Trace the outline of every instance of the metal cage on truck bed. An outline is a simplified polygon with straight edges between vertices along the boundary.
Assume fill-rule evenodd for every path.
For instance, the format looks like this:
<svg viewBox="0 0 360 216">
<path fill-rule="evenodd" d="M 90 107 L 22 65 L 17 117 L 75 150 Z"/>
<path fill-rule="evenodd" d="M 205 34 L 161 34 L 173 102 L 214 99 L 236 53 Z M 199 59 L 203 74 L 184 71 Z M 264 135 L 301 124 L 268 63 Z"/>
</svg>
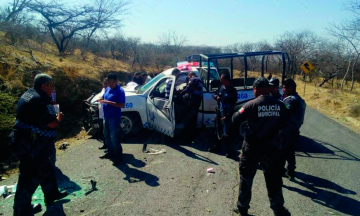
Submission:
<svg viewBox="0 0 360 216">
<path fill-rule="evenodd" d="M 247 74 L 248 72 L 248 58 L 256 56 L 262 56 L 261 65 L 262 63 L 261 72 L 261 76 L 264 76 L 264 70 L 267 69 L 267 61 L 265 61 L 266 57 L 272 55 L 281 55 L 282 65 L 283 70 L 282 71 L 282 75 L 281 79 L 282 83 L 286 77 L 286 71 L 290 71 L 290 64 L 287 64 L 290 60 L 288 53 L 281 51 L 262 51 L 258 52 L 254 52 L 234 53 L 209 54 L 199 54 L 200 59 L 199 63 L 200 69 L 203 65 L 203 62 L 206 62 L 207 71 L 210 71 L 210 62 L 212 62 L 215 67 L 219 70 L 218 59 L 230 59 L 231 78 L 233 78 L 233 73 L 234 67 L 233 62 L 234 58 L 243 58 L 244 64 L 244 74 L 245 74 L 244 78 L 236 79 L 232 81 L 235 86 L 239 84 L 243 83 L 244 89 L 245 89 L 252 84 L 254 80 L 248 80 Z M 220 82 L 215 81 L 215 83 L 210 83 L 210 78 L 208 75 L 206 83 L 206 90 L 209 92 L 216 87 L 220 86 Z"/>
</svg>

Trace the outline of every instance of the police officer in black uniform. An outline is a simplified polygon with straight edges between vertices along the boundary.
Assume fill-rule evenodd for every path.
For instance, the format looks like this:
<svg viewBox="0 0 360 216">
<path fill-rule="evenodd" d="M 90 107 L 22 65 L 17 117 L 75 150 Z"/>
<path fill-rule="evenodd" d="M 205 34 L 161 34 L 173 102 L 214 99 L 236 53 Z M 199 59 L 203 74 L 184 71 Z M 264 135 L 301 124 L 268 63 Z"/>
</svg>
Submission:
<svg viewBox="0 0 360 216">
<path fill-rule="evenodd" d="M 14 144 L 16 148 L 16 155 L 20 161 L 19 169 L 20 173 L 14 201 L 14 216 L 25 216 L 32 215 L 41 210 L 41 206 L 35 207 L 31 205 L 32 195 L 40 184 L 44 194 L 46 206 L 53 205 L 55 200 L 61 199 L 68 195 L 67 191 L 59 193 L 54 171 L 56 126 L 64 119 L 64 115 L 60 112 L 57 116 L 51 101 L 51 95 L 54 90 L 52 79 L 49 75 L 43 74 L 37 74 L 34 80 L 34 88 L 31 88 L 22 95 L 18 102 L 16 121 L 14 128 Z"/>
<path fill-rule="evenodd" d="M 285 159 L 288 162 L 287 171 L 285 174 L 290 180 L 294 180 L 295 176 L 296 161 L 295 158 L 295 150 L 296 144 L 298 140 L 300 132 L 300 128 L 304 121 L 304 117 L 305 113 L 306 105 L 305 101 L 300 97 L 296 91 L 296 82 L 292 79 L 288 79 L 284 81 L 283 86 L 284 97 L 283 101 L 286 106 L 289 110 L 289 117 L 288 124 L 286 128 L 286 132 L 288 140 L 288 146 L 286 150 Z M 285 167 L 285 160 L 284 165 Z"/>
<path fill-rule="evenodd" d="M 282 100 L 283 99 L 281 94 L 279 92 L 279 83 L 280 83 L 278 78 L 275 77 L 269 80 L 270 89 L 270 93 L 275 97 L 280 100 Z"/>
<path fill-rule="evenodd" d="M 284 104 L 269 93 L 269 84 L 267 79 L 261 77 L 254 80 L 253 88 L 255 99 L 246 103 L 240 110 L 233 115 L 233 122 L 243 122 L 241 134 L 245 135 L 243 143 L 239 166 L 240 176 L 239 195 L 237 205 L 233 210 L 243 216 L 248 215 L 248 211 L 251 198 L 251 191 L 253 179 L 255 175 L 258 164 L 260 163 L 263 169 L 271 207 L 276 216 L 280 216 L 290 215 L 289 211 L 284 206 L 284 200 L 282 192 L 282 158 L 278 156 L 280 152 L 276 145 L 272 145 L 278 136 L 280 131 L 284 126 L 287 118 L 287 110 Z"/>
<path fill-rule="evenodd" d="M 230 74 L 227 72 L 223 72 L 220 77 L 220 81 L 222 85 L 220 87 L 215 93 L 213 97 L 218 103 L 218 107 L 221 111 L 221 117 L 217 116 L 222 121 L 223 127 L 223 140 L 225 144 L 227 144 L 227 154 L 229 157 L 231 153 L 230 148 L 231 150 L 231 144 L 233 139 L 228 139 L 232 120 L 231 119 L 234 112 L 234 108 L 236 104 L 237 100 L 237 90 L 230 83 Z M 217 152 L 221 149 L 219 144 L 214 144 L 216 145 L 209 149 L 209 151 L 213 152 Z"/>
<path fill-rule="evenodd" d="M 185 136 L 186 142 L 191 142 L 195 136 L 194 131 L 196 129 L 197 123 L 197 119 L 199 108 L 201 104 L 202 100 L 203 88 L 204 84 L 202 80 L 198 78 L 194 72 L 190 72 L 188 75 L 189 79 L 188 83 L 186 87 L 180 94 L 183 98 L 184 103 L 186 104 L 188 108 L 186 112 L 185 116 L 182 117 L 184 121 L 184 129 L 183 134 L 187 135 Z"/>
</svg>

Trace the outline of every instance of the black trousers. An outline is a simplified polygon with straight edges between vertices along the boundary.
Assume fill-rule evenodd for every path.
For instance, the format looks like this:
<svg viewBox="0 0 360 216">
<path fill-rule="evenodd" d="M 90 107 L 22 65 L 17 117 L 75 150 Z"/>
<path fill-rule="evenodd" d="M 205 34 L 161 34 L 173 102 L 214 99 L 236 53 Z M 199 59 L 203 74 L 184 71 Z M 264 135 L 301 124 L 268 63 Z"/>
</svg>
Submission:
<svg viewBox="0 0 360 216">
<path fill-rule="evenodd" d="M 42 190 L 44 194 L 46 204 L 52 203 L 59 194 L 58 186 L 56 181 L 54 169 L 54 165 L 52 162 L 40 163 L 35 161 L 30 158 L 24 158 L 20 160 L 20 165 L 19 167 L 20 173 L 14 200 L 14 216 L 20 215 L 23 216 L 32 216 L 32 205 L 31 207 L 32 196 L 39 185 L 41 185 Z"/>
<path fill-rule="evenodd" d="M 193 141 L 193 140 L 196 136 L 197 119 L 198 113 L 198 109 L 200 108 L 196 108 L 190 107 L 186 112 L 186 113 L 183 117 L 184 129 L 182 133 L 183 138 L 187 141 Z"/>
<path fill-rule="evenodd" d="M 282 190 L 282 159 L 279 157 L 274 158 L 269 152 L 265 146 L 265 144 L 257 141 L 251 142 L 244 140 L 242 148 L 242 152 L 240 158 L 239 168 L 240 172 L 240 178 L 239 193 L 237 205 L 239 208 L 248 209 L 250 208 L 251 195 L 251 191 L 254 177 L 256 173 L 259 162 L 263 169 L 266 185 L 270 202 L 270 207 L 274 210 L 283 207 L 284 201 Z"/>
<path fill-rule="evenodd" d="M 296 162 L 295 153 L 296 145 L 298 141 L 300 132 L 293 132 L 289 133 L 289 138 L 288 145 L 285 151 L 283 165 L 284 168 L 285 166 L 286 160 L 287 162 L 287 168 L 290 173 L 292 173 L 295 171 L 296 167 Z"/>
</svg>

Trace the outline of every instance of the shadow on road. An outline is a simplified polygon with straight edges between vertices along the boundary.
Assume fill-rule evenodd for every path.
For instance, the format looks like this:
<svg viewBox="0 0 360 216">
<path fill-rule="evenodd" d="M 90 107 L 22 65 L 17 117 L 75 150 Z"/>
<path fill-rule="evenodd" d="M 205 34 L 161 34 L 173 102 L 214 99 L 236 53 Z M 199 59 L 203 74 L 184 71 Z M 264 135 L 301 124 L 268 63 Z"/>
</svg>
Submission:
<svg viewBox="0 0 360 216">
<path fill-rule="evenodd" d="M 209 142 L 213 142 L 213 138 L 208 134 L 210 134 L 209 130 L 203 130 L 195 132 L 198 134 L 193 144 L 186 143 L 173 138 L 169 137 L 158 132 L 157 131 L 143 130 L 140 136 L 127 138 L 124 142 L 127 143 L 143 143 L 145 149 L 148 144 L 162 144 L 174 149 L 185 154 L 185 155 L 194 159 L 202 161 L 216 165 L 218 165 L 217 163 L 210 159 L 201 155 L 195 153 L 183 147 L 185 145 L 198 150 L 203 151 L 207 151 L 209 146 Z"/>
<path fill-rule="evenodd" d="M 347 150 L 337 147 L 332 144 L 318 140 L 307 138 L 309 137 L 302 136 L 300 135 L 296 148 L 297 153 L 298 152 L 302 152 L 306 155 L 301 155 L 297 154 L 296 156 L 300 157 L 304 157 L 319 158 L 324 159 L 343 160 L 360 161 L 360 157 L 355 155 L 352 153 L 347 151 Z M 322 155 L 310 155 L 312 154 L 324 154 Z"/>
<path fill-rule="evenodd" d="M 70 180 L 70 178 L 64 174 L 62 172 L 58 167 L 55 167 L 55 172 L 56 178 L 58 185 L 60 191 L 66 190 L 71 194 L 75 192 L 81 191 L 82 188 L 76 183 Z"/>
<path fill-rule="evenodd" d="M 297 172 L 297 177 L 300 181 L 297 180 L 294 182 L 306 188 L 311 191 L 306 191 L 301 189 L 284 185 L 283 187 L 291 191 L 296 192 L 302 195 L 311 198 L 315 202 L 319 204 L 335 210 L 345 214 L 352 215 L 357 215 L 360 211 L 360 202 L 356 200 L 341 194 L 346 194 L 355 195 L 356 192 L 346 189 L 339 185 L 328 180 L 314 176 L 299 172 Z"/>
<path fill-rule="evenodd" d="M 70 202 L 69 198 L 64 200 L 61 200 L 54 203 L 55 204 L 51 206 L 46 208 L 46 210 L 43 215 L 44 216 L 64 216 L 66 215 L 64 211 L 63 204 Z"/>
<path fill-rule="evenodd" d="M 156 176 L 134 168 L 130 168 L 129 164 L 133 166 L 133 167 L 140 168 L 145 167 L 146 163 L 142 161 L 137 159 L 131 154 L 123 154 L 123 161 L 120 165 L 114 165 L 126 175 L 124 179 L 130 183 L 134 183 L 143 181 L 148 185 L 152 187 L 156 187 L 160 185 L 159 184 L 158 182 L 159 178 Z"/>
</svg>

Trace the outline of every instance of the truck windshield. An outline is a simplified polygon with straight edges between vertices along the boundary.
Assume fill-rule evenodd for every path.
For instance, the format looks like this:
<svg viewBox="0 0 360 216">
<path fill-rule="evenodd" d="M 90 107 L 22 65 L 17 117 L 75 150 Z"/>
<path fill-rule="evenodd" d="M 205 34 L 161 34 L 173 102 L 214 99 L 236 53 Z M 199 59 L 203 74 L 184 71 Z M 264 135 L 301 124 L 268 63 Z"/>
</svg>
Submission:
<svg viewBox="0 0 360 216">
<path fill-rule="evenodd" d="M 210 80 L 219 80 L 220 79 L 218 71 L 215 69 L 210 69 Z"/>
<path fill-rule="evenodd" d="M 143 93 L 153 85 L 153 83 L 155 83 L 160 79 L 165 76 L 164 74 L 160 74 L 156 76 L 149 81 L 149 82 L 142 86 L 141 87 L 138 91 L 139 94 L 142 94 Z"/>
</svg>

